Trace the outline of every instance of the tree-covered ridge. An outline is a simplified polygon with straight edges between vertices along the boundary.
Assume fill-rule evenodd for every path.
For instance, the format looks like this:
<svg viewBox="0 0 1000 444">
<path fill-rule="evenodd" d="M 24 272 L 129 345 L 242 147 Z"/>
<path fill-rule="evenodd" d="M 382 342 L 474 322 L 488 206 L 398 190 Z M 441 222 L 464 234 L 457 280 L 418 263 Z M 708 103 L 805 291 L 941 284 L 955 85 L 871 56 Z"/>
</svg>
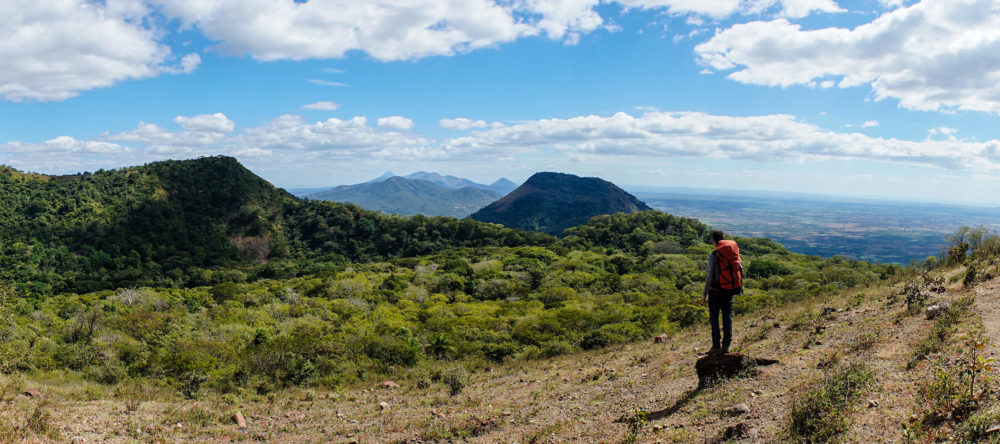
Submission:
<svg viewBox="0 0 1000 444">
<path fill-rule="evenodd" d="M 493 225 L 442 218 L 405 219 L 363 210 L 356 206 L 300 200 L 276 188 L 226 156 L 184 161 L 164 161 L 136 167 L 68 176 L 49 176 L 21 173 L 9 168 L 0 169 L 0 279 L 19 284 L 23 291 L 45 294 L 67 291 L 81 292 L 136 285 L 176 286 L 207 285 L 221 280 L 240 281 L 266 276 L 294 276 L 305 264 L 303 260 L 371 261 L 416 254 L 427 254 L 445 248 L 464 246 L 533 244 L 549 242 L 546 236 L 512 230 Z"/>
</svg>

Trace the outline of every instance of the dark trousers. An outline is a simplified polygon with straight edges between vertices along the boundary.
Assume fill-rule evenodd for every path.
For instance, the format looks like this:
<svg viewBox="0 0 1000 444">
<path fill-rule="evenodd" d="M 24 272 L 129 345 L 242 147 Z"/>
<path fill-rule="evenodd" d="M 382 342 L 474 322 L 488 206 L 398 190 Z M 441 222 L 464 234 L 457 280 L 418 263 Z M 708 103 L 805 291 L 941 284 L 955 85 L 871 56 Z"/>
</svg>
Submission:
<svg viewBox="0 0 1000 444">
<path fill-rule="evenodd" d="M 732 316 L 734 295 L 724 291 L 710 290 L 708 301 L 710 316 L 710 322 L 712 330 L 712 338 L 713 348 L 720 348 L 727 351 L 731 343 L 732 335 Z M 721 311 L 722 318 L 722 327 L 721 342 L 720 340 L 719 315 Z"/>
</svg>

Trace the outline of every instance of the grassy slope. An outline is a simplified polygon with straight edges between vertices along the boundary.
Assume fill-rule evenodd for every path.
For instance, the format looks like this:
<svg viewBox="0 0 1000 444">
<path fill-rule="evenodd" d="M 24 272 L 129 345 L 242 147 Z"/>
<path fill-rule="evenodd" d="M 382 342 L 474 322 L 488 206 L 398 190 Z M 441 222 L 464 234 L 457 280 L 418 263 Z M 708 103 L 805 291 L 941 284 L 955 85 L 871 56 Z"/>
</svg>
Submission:
<svg viewBox="0 0 1000 444">
<path fill-rule="evenodd" d="M 749 315 L 735 319 L 736 347 L 751 355 L 779 359 L 781 364 L 762 368 L 756 377 L 729 380 L 701 391 L 695 391 L 694 361 L 709 343 L 707 327 L 681 330 L 666 345 L 647 341 L 539 361 L 515 361 L 470 374 L 467 388 L 454 397 L 440 381 L 418 389 L 417 378 L 398 381 L 403 388 L 386 391 L 374 381 L 335 393 L 298 389 L 243 399 L 211 393 L 196 401 L 185 401 L 173 393 L 153 387 L 107 387 L 94 384 L 65 382 L 57 372 L 49 379 L 24 380 L 0 375 L 0 395 L 5 401 L 0 408 L 0 442 L 18 435 L 30 441 L 58 441 L 80 436 L 87 440 L 176 442 L 183 441 L 272 440 L 278 442 L 395 442 L 415 438 L 424 440 L 465 438 L 477 442 L 618 442 L 630 439 L 630 425 L 620 420 L 645 410 L 648 421 L 633 428 L 637 442 L 697 442 L 720 435 L 728 426 L 743 422 L 758 430 L 761 441 L 787 440 L 790 404 L 823 381 L 825 363 L 865 362 L 874 374 L 875 390 L 865 391 L 843 414 L 852 421 L 837 442 L 903 441 L 903 423 L 914 415 L 923 416 L 931 400 L 919 391 L 939 369 L 956 372 L 962 338 L 979 326 L 995 344 L 1000 343 L 1000 280 L 987 281 L 967 291 L 958 278 L 947 284 L 947 292 L 931 298 L 953 301 L 974 293 L 977 308 L 962 318 L 939 350 L 907 370 L 917 344 L 926 338 L 935 322 L 906 312 L 905 302 L 886 303 L 903 288 L 900 282 L 792 304 L 776 312 Z M 918 427 L 921 439 L 948 436 L 961 419 Z M 722 416 L 722 409 L 740 401 L 750 405 L 751 413 L 738 417 Z M 46 396 L 42 401 L 11 395 L 12 390 L 38 386 Z M 244 431 L 233 426 L 228 415 L 241 410 L 251 425 Z M 961 278 L 963 269 L 946 272 Z M 998 352 L 991 344 L 986 354 Z M 866 407 L 871 399 L 879 406 Z"/>
</svg>

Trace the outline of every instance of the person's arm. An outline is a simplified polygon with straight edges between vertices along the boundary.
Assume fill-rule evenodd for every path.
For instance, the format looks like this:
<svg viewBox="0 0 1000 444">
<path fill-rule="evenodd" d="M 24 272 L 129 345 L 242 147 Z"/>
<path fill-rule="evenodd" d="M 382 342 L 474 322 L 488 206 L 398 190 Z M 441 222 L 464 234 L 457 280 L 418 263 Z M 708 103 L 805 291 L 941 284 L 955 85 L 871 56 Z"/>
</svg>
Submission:
<svg viewBox="0 0 1000 444">
<path fill-rule="evenodd" d="M 702 302 L 705 303 L 710 290 L 712 284 L 715 280 L 718 267 L 717 266 L 717 259 L 714 252 L 709 255 L 707 274 L 706 272 L 706 279 L 704 287 L 703 292 Z"/>
</svg>

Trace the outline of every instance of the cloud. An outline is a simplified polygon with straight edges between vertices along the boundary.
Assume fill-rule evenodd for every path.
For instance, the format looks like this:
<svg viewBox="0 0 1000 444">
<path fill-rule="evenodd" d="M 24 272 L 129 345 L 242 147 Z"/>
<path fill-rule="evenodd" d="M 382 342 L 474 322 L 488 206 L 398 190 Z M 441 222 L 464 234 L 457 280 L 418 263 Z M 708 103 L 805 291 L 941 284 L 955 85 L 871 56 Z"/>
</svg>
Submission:
<svg viewBox="0 0 1000 444">
<path fill-rule="evenodd" d="M 818 11 L 828 13 L 834 13 L 845 12 L 832 0 L 784 0 L 781 14 L 786 17 L 793 18 L 802 18 L 808 16 L 814 11 Z"/>
<path fill-rule="evenodd" d="M 225 133 L 229 133 L 233 131 L 235 127 L 235 123 L 227 118 L 224 114 L 220 113 L 210 114 L 204 114 L 191 117 L 179 116 L 175 117 L 174 122 L 178 124 L 187 131 L 194 132 Z"/>
<path fill-rule="evenodd" d="M 483 120 L 473 120 L 466 118 L 456 118 L 452 119 L 444 118 L 439 121 L 439 125 L 443 128 L 461 130 L 467 130 L 473 128 L 485 128 L 488 124 Z"/>
<path fill-rule="evenodd" d="M 994 172 L 1000 171 L 1000 140 L 978 143 L 952 140 L 916 142 L 896 139 L 877 138 L 854 132 L 835 132 L 799 121 L 793 116 L 783 114 L 745 117 L 720 116 L 694 112 L 647 112 L 637 118 L 623 112 L 607 117 L 590 115 L 564 119 L 545 119 L 521 123 L 502 128 L 485 130 L 442 142 L 445 152 L 455 155 L 462 153 L 501 155 L 528 152 L 549 148 L 575 155 L 583 154 L 650 158 L 697 157 L 748 159 L 766 162 L 828 158 L 859 159 L 930 165 L 955 169 L 973 169 Z"/>
<path fill-rule="evenodd" d="M 352 85 L 340 82 L 330 81 L 319 79 L 308 79 L 307 81 L 314 84 L 324 86 L 347 87 L 351 87 Z"/>
<path fill-rule="evenodd" d="M 910 141 L 821 128 L 790 115 L 730 116 L 683 111 L 677 112 L 651 110 L 635 115 L 621 112 L 608 116 L 591 115 L 566 118 L 521 121 L 504 127 L 466 118 L 448 119 L 442 125 L 469 126 L 462 136 L 437 140 L 412 133 L 413 121 L 401 116 L 382 117 L 372 125 L 366 117 L 309 121 L 297 115 L 284 115 L 258 126 L 239 128 L 222 113 L 174 118 L 180 128 L 173 131 L 156 124 L 140 122 L 133 131 L 106 133 L 84 140 L 63 136 L 40 143 L 10 142 L 0 145 L 0 160 L 16 159 L 10 164 L 31 169 L 56 165 L 74 172 L 91 164 L 101 167 L 128 165 L 157 159 L 227 154 L 271 168 L 299 168 L 303 165 L 330 165 L 342 162 L 404 160 L 492 161 L 542 155 L 555 159 L 605 162 L 614 159 L 645 163 L 679 158 L 742 159 L 764 162 L 805 162 L 823 159 L 856 159 L 969 170 L 987 174 L 1000 174 L 1000 140 L 977 142 L 954 138 L 955 129 L 940 127 L 929 130 L 929 135 L 945 135 L 947 140 Z"/>
<path fill-rule="evenodd" d="M 876 120 L 867 120 L 869 121 L 865 121 L 862 125 L 861 124 L 862 128 L 877 127 L 879 126 L 879 122 Z"/>
<path fill-rule="evenodd" d="M 247 55 L 262 61 L 341 58 L 352 51 L 362 51 L 378 61 L 412 60 L 432 56 L 462 54 L 476 49 L 493 47 L 527 37 L 542 37 L 570 44 L 578 43 L 582 35 L 602 29 L 613 33 L 621 28 L 612 21 L 606 21 L 597 10 L 600 4 L 613 4 L 627 8 L 661 11 L 674 15 L 692 15 L 721 19 L 737 14 L 760 14 L 778 6 L 785 17 L 801 18 L 815 11 L 826 12 L 841 12 L 834 0 L 467 0 L 412 0 L 405 2 L 386 0 L 351 2 L 340 0 L 311 0 L 304 2 L 265 0 L 147 0 L 166 16 L 181 21 L 185 26 L 197 28 L 206 36 L 217 43 L 216 49 L 224 54 Z"/>
<path fill-rule="evenodd" d="M 283 115 L 263 125 L 244 129 L 239 135 L 231 138 L 230 143 L 235 146 L 251 146 L 274 151 L 306 151 L 320 153 L 325 158 L 357 159 L 362 158 L 429 158 L 438 156 L 430 146 L 433 142 L 420 136 L 394 130 L 412 123 L 408 118 L 381 118 L 384 124 L 379 127 L 371 127 L 364 116 L 357 116 L 347 120 L 333 118 L 308 124 L 302 117 L 293 115 Z"/>
<path fill-rule="evenodd" d="M 9 101 L 55 101 L 77 96 L 80 92 L 114 85 L 125 80 L 148 78 L 164 74 L 189 73 L 201 62 L 197 54 L 184 55 L 178 62 L 169 47 L 158 42 L 159 31 L 145 25 L 150 10 L 139 0 L 125 0 L 101 2 L 84 0 L 14 0 L 0 2 L 0 98 Z"/>
<path fill-rule="evenodd" d="M 771 86 L 814 85 L 834 80 L 840 88 L 866 86 L 871 88 L 876 100 L 891 98 L 898 100 L 901 107 L 910 109 L 948 111 L 955 109 L 1000 113 L 1000 12 L 994 2 L 979 0 L 925 0 L 910 6 L 901 6 L 855 28 L 828 28 L 807 30 L 785 19 L 737 24 L 720 32 L 695 48 L 699 62 L 715 70 L 729 71 L 728 77 L 736 82 Z"/>
<path fill-rule="evenodd" d="M 927 131 L 932 135 L 951 135 L 956 134 L 958 130 L 953 128 L 945 127 L 936 127 Z"/>
<path fill-rule="evenodd" d="M 414 126 L 414 122 L 407 118 L 400 116 L 381 117 L 377 121 L 377 125 L 388 129 L 404 131 L 412 129 Z"/>
<path fill-rule="evenodd" d="M 321 101 L 301 106 L 302 109 L 311 110 L 336 111 L 335 110 L 339 109 L 340 105 L 334 102 L 330 101 Z"/>
</svg>

